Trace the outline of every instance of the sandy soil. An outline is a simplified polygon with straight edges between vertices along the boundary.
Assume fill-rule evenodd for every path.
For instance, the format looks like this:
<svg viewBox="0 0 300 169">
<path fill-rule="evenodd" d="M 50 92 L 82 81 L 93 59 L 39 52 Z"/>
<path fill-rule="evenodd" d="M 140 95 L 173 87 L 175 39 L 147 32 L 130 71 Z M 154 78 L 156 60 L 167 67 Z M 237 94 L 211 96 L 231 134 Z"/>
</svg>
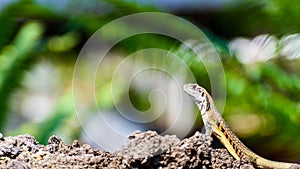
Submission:
<svg viewBox="0 0 300 169">
<path fill-rule="evenodd" d="M 236 160 L 230 155 L 226 149 L 212 146 L 212 138 L 206 138 L 203 134 L 196 132 L 193 136 L 180 141 L 176 136 L 161 136 L 152 131 L 144 132 L 136 131 L 129 136 L 128 144 L 124 145 L 117 151 L 112 153 L 108 152 L 104 152 L 93 148 L 86 144 L 80 144 L 76 140 L 70 145 L 64 144 L 60 138 L 56 136 L 50 137 L 46 146 L 39 144 L 34 137 L 29 135 L 21 135 L 13 137 L 3 137 L 0 132 L 0 168 L 188 168 L 204 168 L 202 169 L 214 168 L 218 169 L 222 168 L 253 169 L 253 165 L 247 161 L 247 156 L 240 161 Z"/>
</svg>

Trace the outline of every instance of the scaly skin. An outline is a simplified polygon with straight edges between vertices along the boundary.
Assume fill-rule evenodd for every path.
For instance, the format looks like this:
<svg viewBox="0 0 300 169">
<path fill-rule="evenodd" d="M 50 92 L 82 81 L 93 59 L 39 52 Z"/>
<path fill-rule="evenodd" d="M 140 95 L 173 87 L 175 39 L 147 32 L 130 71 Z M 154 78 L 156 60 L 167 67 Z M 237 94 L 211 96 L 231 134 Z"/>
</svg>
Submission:
<svg viewBox="0 0 300 169">
<path fill-rule="evenodd" d="M 234 158 L 238 160 L 243 156 L 248 156 L 251 162 L 255 165 L 260 168 L 266 168 L 287 169 L 296 169 L 296 168 L 300 169 L 300 165 L 293 163 L 278 162 L 274 161 L 268 160 L 256 154 L 246 147 L 239 139 L 229 127 L 224 120 L 221 115 L 217 110 L 215 106 L 212 98 L 206 90 L 197 84 L 185 84 L 184 87 L 184 91 L 191 96 L 198 107 L 201 113 L 204 124 L 206 131 L 206 135 L 210 136 L 213 133 L 227 149 Z"/>
</svg>

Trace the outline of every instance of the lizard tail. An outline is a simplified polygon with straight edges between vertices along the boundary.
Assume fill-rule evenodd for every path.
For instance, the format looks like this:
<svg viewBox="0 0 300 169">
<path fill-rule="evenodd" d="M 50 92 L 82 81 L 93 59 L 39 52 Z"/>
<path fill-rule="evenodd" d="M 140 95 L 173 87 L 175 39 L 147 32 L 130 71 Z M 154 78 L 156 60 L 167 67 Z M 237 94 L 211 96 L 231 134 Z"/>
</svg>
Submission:
<svg viewBox="0 0 300 169">
<path fill-rule="evenodd" d="M 264 158 L 261 157 L 256 159 L 256 164 L 258 167 L 276 169 L 300 169 L 300 165 L 295 163 L 292 163 L 280 162 L 268 160 Z"/>
</svg>

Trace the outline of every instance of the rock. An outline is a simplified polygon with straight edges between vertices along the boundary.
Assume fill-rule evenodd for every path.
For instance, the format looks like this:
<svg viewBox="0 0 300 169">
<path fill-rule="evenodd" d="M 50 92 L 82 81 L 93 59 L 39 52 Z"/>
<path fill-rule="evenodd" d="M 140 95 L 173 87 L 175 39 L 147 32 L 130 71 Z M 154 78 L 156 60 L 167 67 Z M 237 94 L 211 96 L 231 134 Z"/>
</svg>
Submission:
<svg viewBox="0 0 300 169">
<path fill-rule="evenodd" d="M 97 150 L 86 144 L 81 144 L 76 140 L 70 145 L 64 143 L 59 137 L 55 136 L 50 137 L 46 146 L 38 144 L 34 137 L 27 135 L 23 135 L 12 137 L 0 137 L 0 168 L 230 168 L 253 169 L 253 165 L 249 163 L 247 159 L 243 159 L 240 161 L 236 160 L 230 155 L 226 149 L 216 149 L 211 146 L 212 138 L 197 132 L 192 136 L 183 140 L 179 140 L 176 136 L 172 135 L 160 136 L 156 132 L 150 131 L 145 132 L 137 131 L 130 135 L 127 144 L 121 147 L 121 149 L 113 153 Z"/>
</svg>

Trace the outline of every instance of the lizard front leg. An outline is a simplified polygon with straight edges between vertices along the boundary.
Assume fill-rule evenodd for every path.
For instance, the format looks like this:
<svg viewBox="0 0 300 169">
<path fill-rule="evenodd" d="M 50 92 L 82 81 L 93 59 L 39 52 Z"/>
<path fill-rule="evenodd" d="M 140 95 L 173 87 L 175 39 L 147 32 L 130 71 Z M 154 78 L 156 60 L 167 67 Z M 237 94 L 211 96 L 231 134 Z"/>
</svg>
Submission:
<svg viewBox="0 0 300 169">
<path fill-rule="evenodd" d="M 209 124 L 204 124 L 205 130 L 205 136 L 206 138 L 211 137 L 211 136 L 213 132 L 211 125 L 212 124 L 207 123 Z"/>
</svg>

